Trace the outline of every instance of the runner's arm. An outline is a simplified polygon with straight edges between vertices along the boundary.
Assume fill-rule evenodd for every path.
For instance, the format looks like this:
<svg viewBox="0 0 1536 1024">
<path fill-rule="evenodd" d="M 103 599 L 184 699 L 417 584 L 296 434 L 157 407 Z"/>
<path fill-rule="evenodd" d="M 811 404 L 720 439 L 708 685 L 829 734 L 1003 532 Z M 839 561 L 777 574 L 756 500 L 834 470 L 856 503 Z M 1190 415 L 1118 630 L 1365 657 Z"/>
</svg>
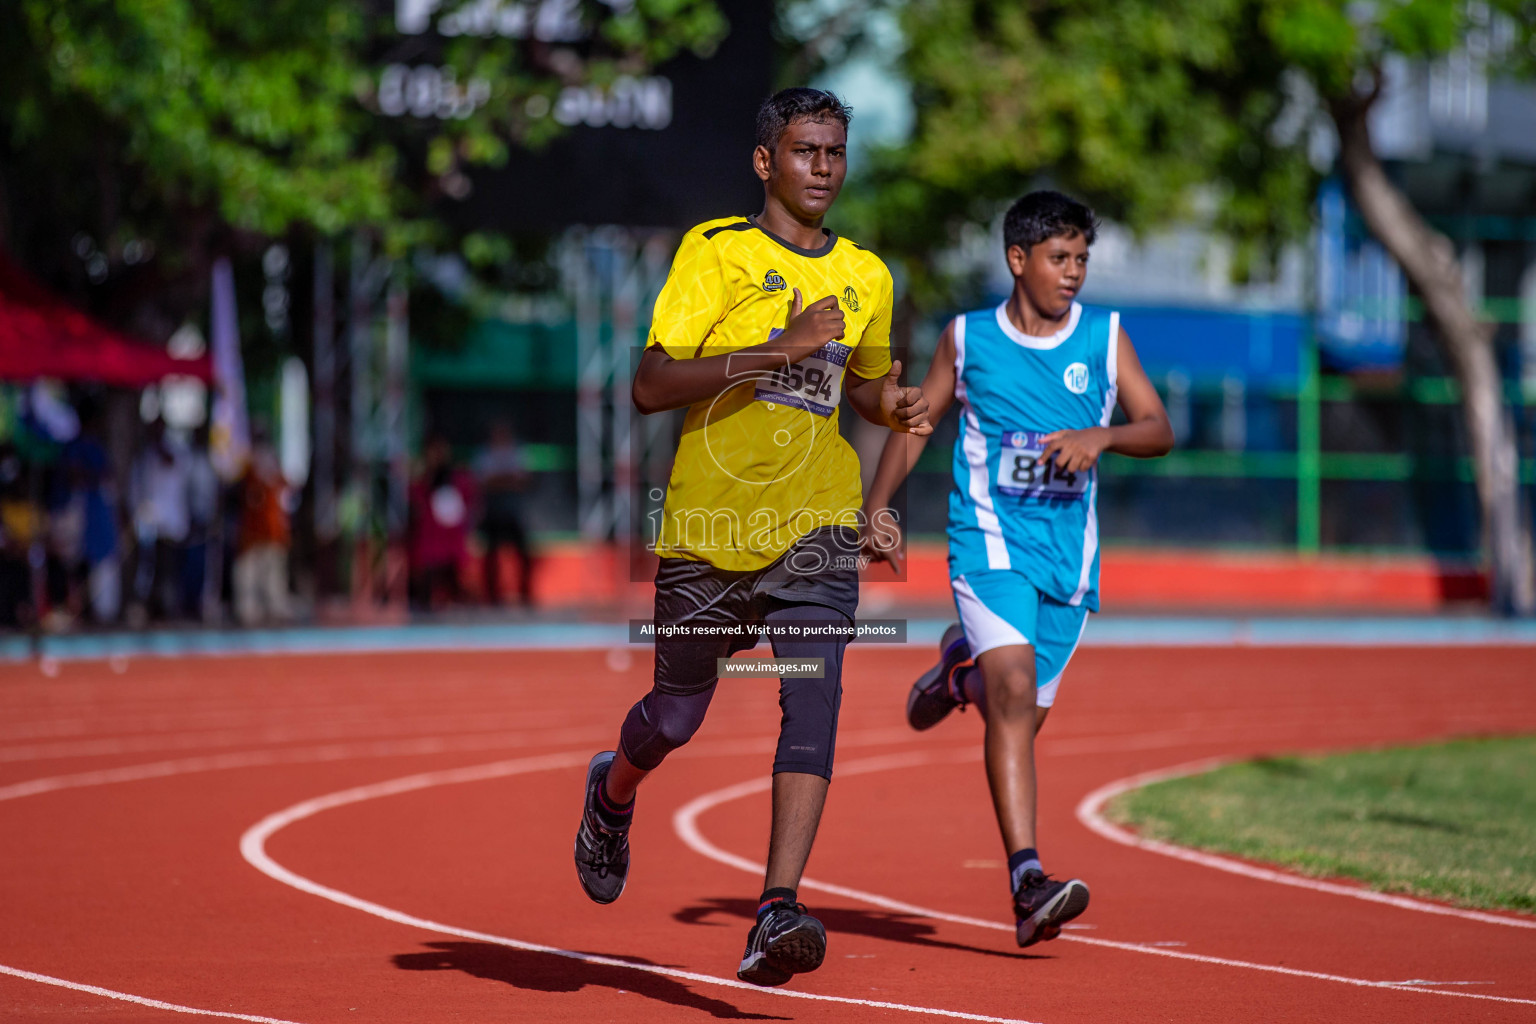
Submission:
<svg viewBox="0 0 1536 1024">
<path fill-rule="evenodd" d="M 685 407 L 714 398 L 728 390 L 810 356 L 829 341 L 843 338 L 844 317 L 835 297 L 828 295 L 801 311 L 801 295 L 795 289 L 786 328 L 776 336 L 760 344 L 729 353 L 681 359 L 673 358 L 662 345 L 653 344 L 643 352 L 632 386 L 632 398 L 638 411 L 645 414 Z"/>
<path fill-rule="evenodd" d="M 1161 400 L 1141 365 L 1130 339 L 1122 327 L 1117 346 L 1117 374 L 1118 404 L 1127 417 L 1127 423 L 1112 426 L 1053 432 L 1045 436 L 1046 446 L 1041 456 L 1042 463 L 1054 457 L 1060 469 L 1072 472 L 1083 471 L 1093 467 L 1102 453 L 1108 451 L 1139 458 L 1151 458 L 1165 455 L 1172 449 L 1175 440 L 1168 416 Z"/>
<path fill-rule="evenodd" d="M 947 412 L 955 397 L 955 351 L 952 322 L 941 334 L 928 370 L 920 387 L 927 404 L 929 430 L 925 433 L 892 434 L 886 441 L 865 504 L 864 513 L 866 550 L 872 557 L 889 561 L 897 572 L 902 568 L 898 534 L 896 545 L 875 544 L 873 540 L 881 534 L 889 535 L 889 530 L 881 528 L 878 520 L 882 515 L 889 516 L 888 506 L 896 490 L 912 471 L 925 448 L 934 427 Z"/>
<path fill-rule="evenodd" d="M 844 376 L 843 389 L 851 405 L 864 420 L 897 432 L 924 435 L 932 431 L 927 415 L 927 404 L 920 387 L 903 387 L 900 382 L 901 363 L 890 359 L 890 334 L 893 317 L 894 289 L 888 270 L 880 263 L 879 284 L 873 289 L 869 299 L 871 315 L 857 344 L 850 353 Z"/>
<path fill-rule="evenodd" d="M 1117 360 L 1118 403 L 1126 415 L 1127 423 L 1107 428 L 1113 437 L 1106 450 L 1139 458 L 1150 458 L 1166 455 L 1174 447 L 1175 439 L 1167 412 L 1156 390 L 1144 370 L 1129 337 L 1122 327 L 1118 343 Z"/>
<path fill-rule="evenodd" d="M 884 377 L 865 378 L 849 370 L 844 377 L 844 390 L 855 411 L 867 421 L 897 433 L 908 433 L 914 436 L 925 436 L 933 431 L 928 414 L 929 406 L 921 387 L 905 387 L 898 383 L 902 365 L 897 359 Z"/>
</svg>

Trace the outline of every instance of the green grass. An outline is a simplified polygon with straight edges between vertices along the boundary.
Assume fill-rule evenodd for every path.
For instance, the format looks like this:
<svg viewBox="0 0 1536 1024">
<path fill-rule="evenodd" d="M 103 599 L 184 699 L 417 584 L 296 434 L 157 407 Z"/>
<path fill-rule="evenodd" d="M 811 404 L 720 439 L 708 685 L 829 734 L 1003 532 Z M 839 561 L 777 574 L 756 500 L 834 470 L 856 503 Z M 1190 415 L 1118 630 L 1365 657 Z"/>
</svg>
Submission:
<svg viewBox="0 0 1536 1024">
<path fill-rule="evenodd" d="M 1281 757 L 1230 765 L 1201 775 L 1159 783 L 1121 796 L 1110 804 L 1107 816 L 1153 838 L 1283 866 L 1304 874 L 1352 878 L 1376 889 L 1442 899 L 1469 907 L 1536 912 L 1536 737 L 1460 740 L 1448 743 L 1320 757 Z"/>
</svg>

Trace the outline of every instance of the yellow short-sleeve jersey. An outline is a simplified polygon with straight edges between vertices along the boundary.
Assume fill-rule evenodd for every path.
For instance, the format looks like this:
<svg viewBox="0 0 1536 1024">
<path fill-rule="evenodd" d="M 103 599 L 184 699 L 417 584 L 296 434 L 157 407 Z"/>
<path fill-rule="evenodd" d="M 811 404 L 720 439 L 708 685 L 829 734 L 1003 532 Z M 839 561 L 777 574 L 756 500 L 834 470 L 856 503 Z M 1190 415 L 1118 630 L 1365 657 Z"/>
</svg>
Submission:
<svg viewBox="0 0 1536 1024">
<path fill-rule="evenodd" d="M 807 358 L 769 373 L 748 374 L 714 399 L 689 407 L 670 479 L 657 546 L 660 556 L 699 559 L 726 570 L 752 570 L 768 565 L 814 528 L 835 523 L 855 526 L 862 501 L 858 457 L 839 434 L 839 412 L 846 373 L 867 379 L 885 376 L 891 367 L 889 340 L 893 290 L 890 272 L 875 254 L 828 231 L 821 248 L 801 249 L 759 227 L 752 218 L 733 217 L 700 224 L 685 235 L 656 304 L 648 343 L 679 359 L 723 354 L 761 344 L 786 325 L 795 288 L 807 306 L 828 295 L 837 297 L 845 317 L 845 335 Z"/>
</svg>

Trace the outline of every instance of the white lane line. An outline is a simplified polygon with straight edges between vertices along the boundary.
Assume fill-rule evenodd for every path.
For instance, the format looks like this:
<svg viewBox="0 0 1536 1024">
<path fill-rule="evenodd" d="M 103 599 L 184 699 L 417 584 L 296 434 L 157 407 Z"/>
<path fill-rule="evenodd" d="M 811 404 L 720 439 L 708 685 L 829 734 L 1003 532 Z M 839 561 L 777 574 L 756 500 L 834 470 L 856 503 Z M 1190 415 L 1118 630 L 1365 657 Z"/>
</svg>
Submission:
<svg viewBox="0 0 1536 1024">
<path fill-rule="evenodd" d="M 234 753 L 146 763 L 71 774 L 38 778 L 0 787 L 0 802 L 68 789 L 172 777 L 186 774 L 285 764 L 319 763 L 359 759 L 512 749 L 541 743 L 553 735 L 568 742 L 581 740 L 581 730 L 569 730 L 556 734 L 514 734 L 472 738 L 438 737 L 350 744 L 329 744 L 315 747 L 264 749 Z M 586 730 L 595 743 L 610 737 L 611 731 Z"/>
<path fill-rule="evenodd" d="M 1259 880 L 1392 906 L 1401 909 L 1517 928 L 1536 929 L 1536 920 L 1516 918 L 1437 904 L 1362 888 L 1332 883 L 1256 866 L 1233 859 L 1139 836 L 1110 822 L 1102 813 L 1105 805 L 1116 796 L 1154 783 L 1201 773 L 1232 762 L 1232 757 L 1202 760 L 1168 768 L 1142 773 L 1106 784 L 1086 795 L 1077 806 L 1076 815 L 1080 822 L 1099 835 L 1116 843 Z"/>
<path fill-rule="evenodd" d="M 380 741 L 392 738 L 407 739 L 401 732 L 443 732 L 461 735 L 509 731 L 508 725 L 490 725 L 485 717 L 480 720 L 481 728 L 464 728 L 465 722 L 414 718 L 403 716 L 351 722 L 347 725 L 290 727 L 267 726 L 241 730 L 234 729 L 205 732 L 156 732 L 64 742 L 0 747 L 0 763 L 11 763 L 156 753 L 204 748 L 225 748 L 246 745 L 272 745 L 303 742 L 361 742 L 372 736 Z M 533 723 L 518 723 L 525 730 Z M 541 727 L 546 730 L 558 727 L 552 724 Z M 581 726 L 563 726 L 568 731 Z"/>
<path fill-rule="evenodd" d="M 447 704 L 436 707 L 431 715 L 416 715 L 382 701 L 369 707 L 353 703 L 274 708 L 249 706 L 230 710 L 188 710 L 178 713 L 139 714 L 122 705 L 87 716 L 81 707 L 74 717 L 24 721 L 25 709 L 4 709 L 9 721 L 25 723 L 0 727 L 0 745 L 27 741 L 64 743 L 94 741 L 135 736 L 162 736 L 204 733 L 253 735 L 259 730 L 290 729 L 296 735 L 279 737 L 282 742 L 301 738 L 339 740 L 370 735 L 366 730 L 387 726 L 397 728 L 403 717 L 421 732 L 485 732 L 498 729 L 546 727 L 570 724 L 573 717 L 569 709 L 543 711 L 521 710 L 516 713 L 488 708 L 486 700 L 458 710 Z"/>
<path fill-rule="evenodd" d="M 166 777 L 187 773 L 276 764 L 434 753 L 483 749 L 506 741 L 503 737 L 465 743 L 434 737 L 420 740 L 347 745 L 331 745 L 300 750 L 253 751 L 243 753 L 169 761 L 31 780 L 0 788 L 0 801 L 69 788 Z M 715 756 L 722 753 L 752 753 L 769 740 L 696 743 L 676 753 L 683 755 L 696 754 Z M 1009 925 L 887 901 L 893 909 L 962 924 L 998 930 L 1012 930 Z M 866 759 L 867 768 L 856 768 L 857 762 L 840 766 L 843 775 L 906 766 L 912 757 L 923 758 L 921 753 L 893 755 L 895 760 L 885 764 L 888 758 Z M 1141 944 L 1119 943 L 1064 934 L 1063 938 L 1153 954 L 1165 951 Z M 857 742 L 872 745 L 893 741 L 895 734 L 908 735 L 905 730 L 864 730 Z M 762 866 L 716 849 L 714 859 L 753 872 L 761 872 Z M 807 885 L 867 902 L 873 895 L 811 881 Z M 1184 958 L 1263 970 L 1308 974 L 1237 961 L 1230 962 L 1184 954 Z M 761 779 L 744 784 L 745 790 L 730 796 L 730 800 L 769 788 L 769 780 Z M 969 747 L 958 756 L 933 760 L 974 760 L 980 755 Z M 842 745 L 849 746 L 854 734 L 842 738 Z M 1502 1001 L 1529 1002 L 1485 996 Z M 700 834 L 697 841 L 709 846 Z M 1350 983 L 1379 984 L 1355 980 Z"/>
<path fill-rule="evenodd" d="M 318 763 L 359 759 L 475 752 L 591 740 L 594 746 L 613 737 L 607 728 L 500 734 L 473 737 L 437 736 L 347 744 L 327 744 L 311 747 L 272 748 L 145 763 L 26 780 L 0 787 L 0 802 L 75 788 L 173 777 L 186 774 L 283 764 Z M 762 736 L 725 740 L 698 740 L 674 753 L 672 757 L 704 757 L 756 754 L 774 750 L 777 736 Z M 838 738 L 840 747 L 874 746 L 910 742 L 912 730 L 904 728 L 851 730 Z"/>
<path fill-rule="evenodd" d="M 891 1010 L 992 1024 L 1032 1024 L 1014 1019 L 884 1001 L 818 994 L 780 988 L 762 988 L 738 980 L 583 953 L 463 928 L 410 915 L 312 881 L 280 865 L 266 853 L 265 844 L 272 835 L 291 824 L 330 809 L 374 799 L 444 785 L 488 780 L 532 772 L 578 767 L 587 763 L 592 752 L 585 750 L 537 756 L 456 769 L 428 772 L 344 790 L 298 803 L 261 820 L 242 835 L 240 845 L 241 855 L 261 873 L 298 890 L 402 925 L 522 950 L 566 958 L 589 964 L 626 969 L 699 983 L 780 997 Z"/>
<path fill-rule="evenodd" d="M 0 787 L 0 802 L 67 789 L 170 777 L 195 773 L 282 764 L 327 762 L 356 759 L 471 751 L 528 744 L 526 735 L 465 738 L 437 737 L 356 744 L 330 744 L 309 748 L 281 748 L 165 761 L 35 779 Z M 88 986 L 0 965 L 0 971 L 27 979 L 187 1012 L 205 1012 L 265 1022 L 268 1018 L 195 1010 L 93 986 Z M 773 750 L 774 736 L 723 741 L 703 741 L 677 754 L 704 756 L 759 753 Z M 843 745 L 877 745 L 898 738 L 910 738 L 910 730 L 876 729 L 851 732 Z M 548 741 L 552 734 L 544 733 L 538 739 Z"/>
<path fill-rule="evenodd" d="M 1063 932 L 1061 940 L 1200 963 L 1238 968 L 1364 987 L 1536 1006 L 1536 1000 L 1434 989 L 1390 981 L 1377 981 L 1180 951 L 1142 943 L 1128 943 Z M 675 811 L 672 827 L 685 844 L 706 858 L 758 875 L 765 865 L 723 850 L 704 837 L 697 824 L 699 816 L 709 808 L 772 788 L 770 779 L 753 779 L 701 795 Z M 1013 924 L 944 912 L 844 886 L 803 878 L 800 886 L 827 892 L 904 914 L 1011 933 L 1015 930 Z M 932 763 L 950 763 L 980 759 L 980 749 L 971 747 L 949 752 L 918 752 L 865 759 L 838 765 L 838 775 L 860 774 Z"/>
<path fill-rule="evenodd" d="M 0 974 L 9 975 L 31 981 L 149 1007 L 187 1014 L 208 1016 L 269 1024 L 298 1024 L 296 1022 L 270 1017 L 199 1008 L 176 1004 L 92 985 L 79 983 L 0 964 Z"/>
</svg>

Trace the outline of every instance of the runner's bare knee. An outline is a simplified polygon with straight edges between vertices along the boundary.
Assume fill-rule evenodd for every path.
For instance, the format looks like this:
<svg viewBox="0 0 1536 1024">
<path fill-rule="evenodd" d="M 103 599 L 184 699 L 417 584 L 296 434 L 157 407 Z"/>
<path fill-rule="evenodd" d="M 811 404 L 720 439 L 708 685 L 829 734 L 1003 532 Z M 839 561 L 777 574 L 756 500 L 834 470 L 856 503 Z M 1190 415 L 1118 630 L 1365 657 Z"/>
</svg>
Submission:
<svg viewBox="0 0 1536 1024">
<path fill-rule="evenodd" d="M 1009 649 L 1010 654 L 987 660 L 983 667 L 983 676 L 986 686 L 988 713 L 1007 719 L 1026 718 L 1033 724 L 1036 704 L 1036 678 L 1033 647 Z M 1022 652 L 1017 657 L 1011 653 L 1015 650 Z"/>
</svg>

